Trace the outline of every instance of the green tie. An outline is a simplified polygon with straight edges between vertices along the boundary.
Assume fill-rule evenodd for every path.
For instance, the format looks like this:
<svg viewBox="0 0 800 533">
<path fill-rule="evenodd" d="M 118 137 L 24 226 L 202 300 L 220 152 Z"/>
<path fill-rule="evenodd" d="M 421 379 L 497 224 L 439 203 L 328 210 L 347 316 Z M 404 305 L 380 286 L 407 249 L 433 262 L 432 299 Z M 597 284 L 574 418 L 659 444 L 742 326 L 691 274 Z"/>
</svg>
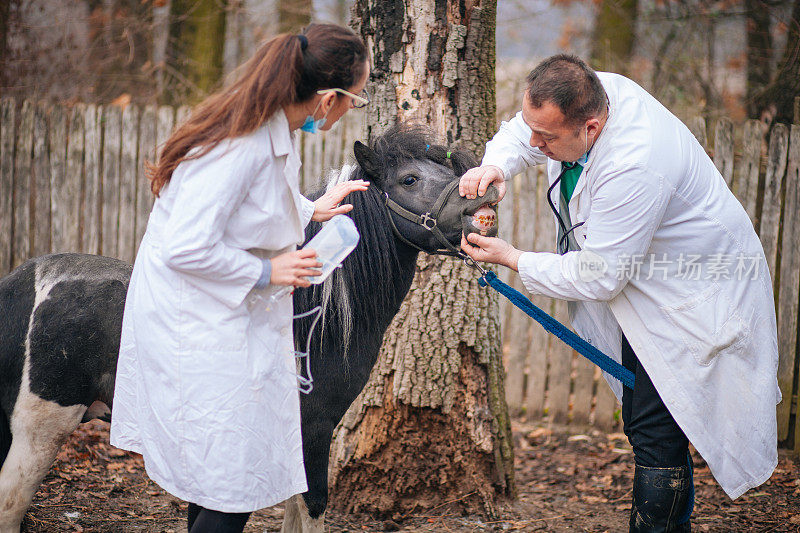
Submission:
<svg viewBox="0 0 800 533">
<path fill-rule="evenodd" d="M 584 167 L 578 163 L 572 163 L 562 162 L 562 170 L 560 188 L 562 196 L 567 203 L 569 202 L 574 191 L 576 185 Z"/>
</svg>

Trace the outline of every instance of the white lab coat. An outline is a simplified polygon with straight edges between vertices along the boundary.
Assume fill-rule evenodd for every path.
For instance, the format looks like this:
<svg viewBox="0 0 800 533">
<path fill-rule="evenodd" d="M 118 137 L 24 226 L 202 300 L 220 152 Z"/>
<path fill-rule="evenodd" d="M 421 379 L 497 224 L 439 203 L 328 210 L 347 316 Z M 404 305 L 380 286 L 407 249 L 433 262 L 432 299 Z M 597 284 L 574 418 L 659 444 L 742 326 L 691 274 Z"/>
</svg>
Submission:
<svg viewBox="0 0 800 533">
<path fill-rule="evenodd" d="M 263 126 L 251 134 L 221 143 L 206 155 L 180 164 L 154 205 L 134 266 L 125 307 L 115 388 L 111 444 L 142 454 L 149 477 L 180 499 L 223 512 L 247 512 L 273 505 L 307 489 L 302 454 L 299 402 L 293 352 L 291 295 L 268 307 L 254 298 L 260 291 L 251 290 L 263 271 L 260 257 L 269 257 L 297 248 L 315 205 L 300 194 L 298 179 L 300 162 L 284 112 L 279 111 Z"/>
<path fill-rule="evenodd" d="M 598 73 L 609 99 L 610 115 L 592 150 L 569 203 L 571 223 L 586 222 L 575 232 L 581 251 L 560 254 L 524 252 L 519 261 L 519 276 L 531 293 L 568 300 L 571 322 L 577 333 L 616 360 L 621 362 L 621 328 L 675 420 L 704 459 L 726 493 L 733 499 L 768 479 L 777 464 L 776 404 L 781 398 L 776 376 L 778 360 L 776 325 L 772 286 L 762 246 L 744 209 L 731 193 L 712 161 L 684 124 L 634 82 L 616 74 Z M 531 132 L 519 113 L 503 125 L 487 146 L 483 164 L 500 166 L 508 179 L 530 165 L 547 162 L 550 184 L 559 176 L 560 165 L 529 145 Z M 618 380 L 606 378 L 619 399 L 623 390 Z M 552 192 L 554 204 L 559 206 L 559 186 Z M 587 268 L 598 264 L 606 267 L 605 273 Z M 756 264 L 757 272 L 741 273 Z M 702 265 L 699 276 L 691 263 Z"/>
</svg>

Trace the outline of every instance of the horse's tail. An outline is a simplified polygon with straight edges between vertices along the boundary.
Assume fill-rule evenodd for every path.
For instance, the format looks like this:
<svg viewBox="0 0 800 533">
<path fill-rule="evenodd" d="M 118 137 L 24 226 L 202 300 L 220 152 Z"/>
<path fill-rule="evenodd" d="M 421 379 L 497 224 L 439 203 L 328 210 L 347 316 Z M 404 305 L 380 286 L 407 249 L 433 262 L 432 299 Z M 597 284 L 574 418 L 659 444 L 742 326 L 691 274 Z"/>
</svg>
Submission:
<svg viewBox="0 0 800 533">
<path fill-rule="evenodd" d="M 1 469 L 9 451 L 12 439 L 9 419 L 4 410 L 0 407 L 0 469 Z"/>
</svg>

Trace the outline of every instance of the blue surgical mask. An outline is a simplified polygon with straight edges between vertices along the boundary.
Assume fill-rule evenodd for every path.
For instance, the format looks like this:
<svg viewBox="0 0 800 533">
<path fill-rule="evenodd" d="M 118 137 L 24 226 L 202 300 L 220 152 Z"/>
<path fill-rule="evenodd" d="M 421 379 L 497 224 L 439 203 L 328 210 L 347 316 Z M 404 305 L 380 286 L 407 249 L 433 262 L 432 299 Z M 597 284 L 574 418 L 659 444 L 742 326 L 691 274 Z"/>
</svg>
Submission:
<svg viewBox="0 0 800 533">
<path fill-rule="evenodd" d="M 318 132 L 320 128 L 324 126 L 326 122 L 327 112 L 321 119 L 315 120 L 314 116 L 321 102 L 321 99 L 320 101 L 312 114 L 308 115 L 300 128 L 303 131 L 314 134 Z"/>
<path fill-rule="evenodd" d="M 303 131 L 310 133 L 317 133 L 322 126 L 326 123 L 326 116 L 318 120 L 314 120 L 312 115 L 308 115 L 305 120 L 303 124 L 300 128 Z"/>
</svg>

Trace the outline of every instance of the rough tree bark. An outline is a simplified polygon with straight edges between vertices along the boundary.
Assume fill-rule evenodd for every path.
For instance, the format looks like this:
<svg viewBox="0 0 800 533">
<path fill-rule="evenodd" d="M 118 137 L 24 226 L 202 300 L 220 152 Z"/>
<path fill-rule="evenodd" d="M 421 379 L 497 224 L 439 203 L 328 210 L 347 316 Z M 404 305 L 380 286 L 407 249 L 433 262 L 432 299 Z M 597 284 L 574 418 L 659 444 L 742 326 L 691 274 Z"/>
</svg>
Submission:
<svg viewBox="0 0 800 533">
<path fill-rule="evenodd" d="M 385 337 L 383 348 L 366 388 L 347 413 L 336 434 L 332 449 L 332 506 L 349 511 L 400 512 L 413 508 L 428 508 L 453 500 L 491 514 L 497 497 L 515 495 L 510 427 L 503 385 L 504 372 L 501 357 L 497 294 L 479 287 L 474 272 L 456 259 L 420 256 L 414 285 Z M 479 158 L 495 127 L 495 36 L 496 0 L 357 0 L 352 14 L 355 25 L 372 52 L 373 69 L 368 87 L 374 97 L 367 115 L 368 136 L 378 135 L 397 119 L 427 123 L 445 142 L 471 151 Z"/>
</svg>

